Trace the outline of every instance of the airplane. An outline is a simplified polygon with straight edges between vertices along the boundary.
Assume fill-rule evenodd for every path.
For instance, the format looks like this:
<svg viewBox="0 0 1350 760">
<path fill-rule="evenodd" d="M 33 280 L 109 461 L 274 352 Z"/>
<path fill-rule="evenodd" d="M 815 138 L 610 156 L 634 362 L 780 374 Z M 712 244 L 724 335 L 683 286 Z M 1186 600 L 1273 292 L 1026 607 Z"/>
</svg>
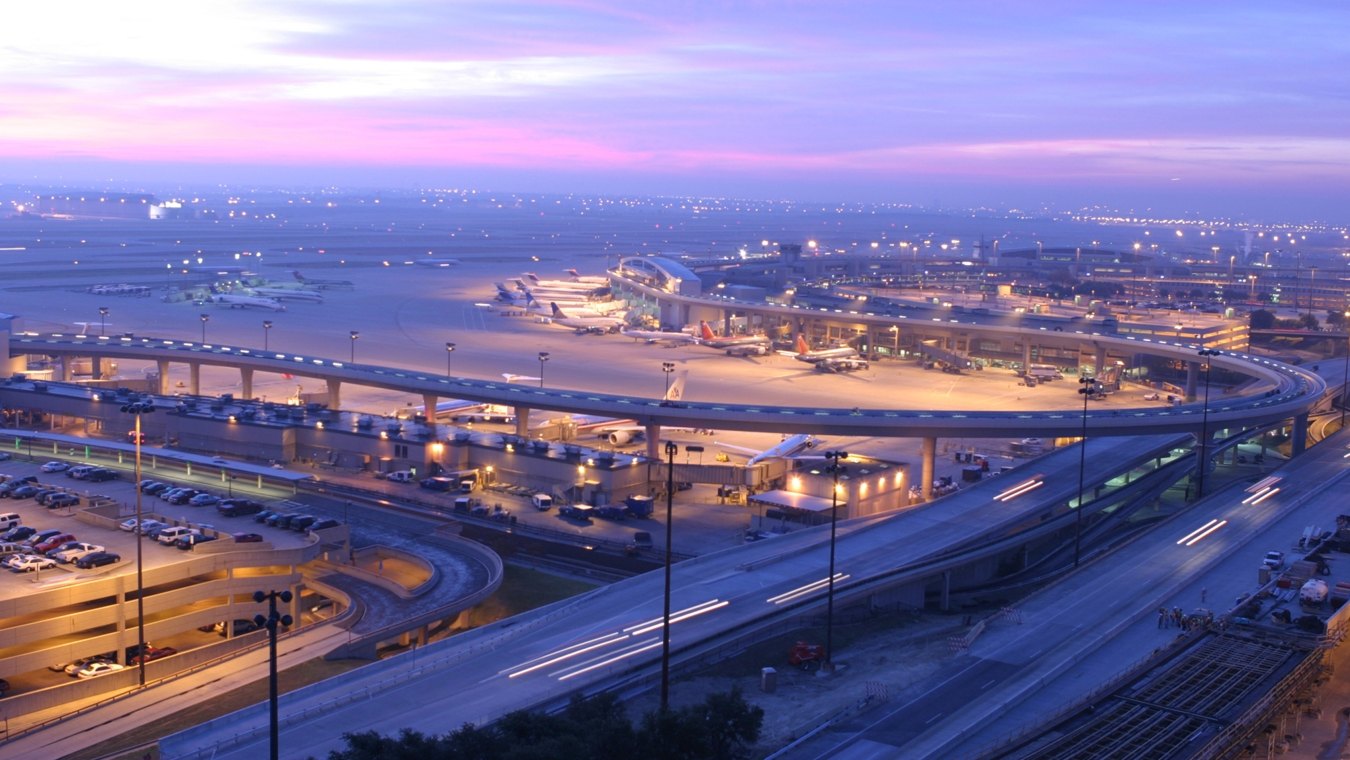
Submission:
<svg viewBox="0 0 1350 760">
<path fill-rule="evenodd" d="M 210 302 L 235 308 L 260 308 L 275 311 L 285 311 L 286 307 L 274 298 L 226 294 L 214 294 L 209 298 Z"/>
<path fill-rule="evenodd" d="M 610 301 L 606 302 L 554 299 L 549 303 L 557 303 L 559 307 L 566 309 L 570 316 L 586 318 L 591 317 L 604 317 L 626 308 L 625 303 L 618 301 Z M 527 291 L 524 298 L 525 305 L 527 310 L 548 314 L 550 310 L 544 306 L 532 293 Z"/>
<path fill-rule="evenodd" d="M 451 258 L 427 258 L 423 259 L 416 259 L 412 263 L 422 266 L 437 268 L 445 268 L 456 265 L 461 263 L 459 259 Z"/>
<path fill-rule="evenodd" d="M 796 341 L 796 347 L 795 358 L 801 361 L 814 364 L 825 360 L 854 358 L 858 356 L 856 349 L 848 346 L 842 346 L 830 348 L 813 350 L 809 348 L 803 336 L 799 334 Z"/>
<path fill-rule="evenodd" d="M 594 432 L 600 437 L 606 438 L 611 445 L 622 446 L 645 436 L 646 428 L 634 419 L 623 419 L 593 415 L 575 414 L 543 420 L 530 426 L 537 428 L 560 422 L 574 424 L 577 432 L 587 431 Z M 663 405 L 676 403 L 683 398 L 688 370 L 679 373 L 671 383 L 663 398 Z M 663 428 L 667 430 L 677 430 L 680 428 Z"/>
<path fill-rule="evenodd" d="M 552 311 L 552 322 L 567 327 L 585 330 L 590 330 L 594 328 L 604 329 L 621 327 L 626 322 L 620 318 L 607 316 L 587 317 L 573 317 L 563 312 L 556 301 L 550 304 Z"/>
<path fill-rule="evenodd" d="M 589 302 L 592 298 L 600 294 L 603 289 L 592 286 L 584 286 L 580 289 L 575 289 L 552 287 L 545 287 L 529 284 L 521 279 L 517 278 L 512 281 L 520 291 L 529 294 L 538 299 L 549 300 Z"/>
<path fill-rule="evenodd" d="M 455 422 L 473 421 L 482 422 L 513 422 L 515 418 L 513 410 L 507 406 L 452 399 L 438 402 L 435 408 L 436 418 L 446 417 Z M 425 414 L 425 406 L 415 407 L 421 414 Z"/>
<path fill-rule="evenodd" d="M 625 336 L 650 343 L 664 342 L 673 343 L 698 343 L 700 339 L 690 333 L 680 332 L 635 330 L 624 329 L 619 332 Z"/>
<path fill-rule="evenodd" d="M 699 327 L 701 335 L 700 344 L 715 348 L 730 348 L 735 346 L 764 345 L 770 343 L 770 338 L 761 335 L 753 336 L 717 337 L 707 322 L 700 320 Z"/>
<path fill-rule="evenodd" d="M 583 276 L 574 268 L 570 268 L 565 270 L 572 277 L 572 281 L 580 283 L 585 283 L 603 286 L 608 286 L 609 282 L 608 278 L 603 276 Z"/>
<path fill-rule="evenodd" d="M 541 290 L 557 290 L 592 293 L 608 287 L 608 280 L 599 283 L 569 280 L 541 280 L 536 274 L 528 272 L 523 275 L 529 282 L 529 288 Z"/>
<path fill-rule="evenodd" d="M 501 373 L 507 383 L 514 383 L 520 381 L 537 381 L 541 379 L 536 376 L 529 376 L 510 373 Z"/>
<path fill-rule="evenodd" d="M 255 287 L 250 290 L 257 295 L 280 300 L 291 300 L 315 302 L 323 302 L 323 295 L 315 291 L 292 288 Z"/>
<path fill-rule="evenodd" d="M 347 280 L 323 279 L 315 279 L 307 278 L 297 270 L 292 270 L 292 274 L 296 280 L 308 286 L 312 286 L 321 290 L 326 289 L 354 289 L 354 282 Z"/>
<path fill-rule="evenodd" d="M 762 451 L 720 442 L 714 442 L 717 446 L 750 456 L 746 466 L 751 466 L 767 460 L 786 458 L 798 458 L 803 459 L 824 457 L 794 457 L 804 449 L 818 446 L 819 440 L 807 434 L 796 434 L 785 438 L 777 444 L 769 449 Z"/>
</svg>

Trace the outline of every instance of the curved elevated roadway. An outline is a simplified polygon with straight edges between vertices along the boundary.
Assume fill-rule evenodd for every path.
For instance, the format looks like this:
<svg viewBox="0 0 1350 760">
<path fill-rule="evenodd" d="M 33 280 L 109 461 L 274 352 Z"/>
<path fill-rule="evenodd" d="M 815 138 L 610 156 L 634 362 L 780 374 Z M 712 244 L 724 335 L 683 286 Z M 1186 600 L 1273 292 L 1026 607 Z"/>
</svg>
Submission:
<svg viewBox="0 0 1350 760">
<path fill-rule="evenodd" d="M 666 405 L 660 399 L 554 388 L 537 388 L 491 380 L 439 376 L 428 372 L 338 361 L 322 357 L 180 340 L 117 336 L 39 335 L 28 333 L 10 336 L 10 353 L 61 356 L 91 356 L 230 367 L 246 372 L 290 373 L 326 380 L 332 393 L 344 382 L 436 398 L 451 398 L 530 409 L 630 417 L 645 425 L 711 428 L 761 432 L 886 437 L 999 436 L 1079 436 L 1083 425 L 1083 411 L 998 411 L 804 407 L 697 402 Z M 1094 436 L 1118 436 L 1157 433 L 1196 432 L 1204 414 L 1211 429 L 1271 424 L 1290 419 L 1303 420 L 1328 391 L 1323 379 L 1311 372 L 1260 357 L 1227 353 L 1210 359 L 1216 365 L 1257 379 L 1257 392 L 1211 400 L 1207 410 L 1198 402 L 1173 407 L 1086 411 L 1087 424 Z M 1076 338 L 1095 347 L 1104 346 L 1131 353 L 1147 353 L 1192 363 L 1197 361 L 1195 346 L 1092 334 Z M 1038 330 L 989 326 L 974 329 L 1042 335 Z M 1056 338 L 1074 338 L 1073 334 L 1057 333 Z"/>
</svg>

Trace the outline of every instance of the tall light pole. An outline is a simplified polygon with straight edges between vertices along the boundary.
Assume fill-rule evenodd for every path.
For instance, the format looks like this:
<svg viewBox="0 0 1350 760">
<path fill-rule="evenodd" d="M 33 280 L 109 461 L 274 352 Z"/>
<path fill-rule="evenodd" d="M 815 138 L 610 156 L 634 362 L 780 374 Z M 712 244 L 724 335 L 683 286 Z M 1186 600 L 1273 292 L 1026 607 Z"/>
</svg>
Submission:
<svg viewBox="0 0 1350 760">
<path fill-rule="evenodd" d="M 277 632 L 278 624 L 290 626 L 293 621 L 291 615 L 277 613 L 277 599 L 288 605 L 293 598 L 290 590 L 264 592 L 260 590 L 255 592 L 253 596 L 255 603 L 269 602 L 269 612 L 266 616 L 259 614 L 253 620 L 260 627 L 265 627 L 269 635 L 269 695 L 270 729 L 270 757 L 274 760 L 278 760 L 279 756 L 278 686 L 277 667 Z M 226 626 L 233 625 L 228 620 Z"/>
<path fill-rule="evenodd" d="M 100 336 L 104 336 L 106 333 L 106 318 L 109 313 L 109 307 L 99 307 L 98 312 L 100 316 Z"/>
<path fill-rule="evenodd" d="M 142 475 L 142 431 L 141 416 L 154 411 L 153 401 L 135 401 L 121 407 L 121 411 L 134 416 L 135 474 L 135 498 L 137 585 L 138 654 L 138 680 L 141 687 L 145 686 L 145 663 L 147 659 L 145 649 L 143 559 L 143 540 L 142 493 L 141 483 Z"/>
<path fill-rule="evenodd" d="M 892 334 L 893 340 L 893 346 L 892 359 L 898 358 L 898 339 L 899 329 L 898 325 L 891 325 L 889 330 Z"/>
<path fill-rule="evenodd" d="M 1087 439 L 1088 401 L 1096 391 L 1096 379 L 1090 376 L 1083 376 L 1079 378 L 1080 387 L 1077 392 L 1083 397 L 1083 403 L 1080 448 L 1079 482 L 1075 520 L 1074 557 L 1074 567 L 1078 568 L 1081 558 L 1081 541 L 1083 514 L 1083 504 L 1085 472 L 1085 462 Z"/>
<path fill-rule="evenodd" d="M 351 330 L 350 333 L 350 363 L 355 363 L 355 346 L 359 336 L 359 331 Z"/>
<path fill-rule="evenodd" d="M 675 443 L 667 441 L 664 448 L 667 458 L 667 495 L 665 550 L 663 618 L 662 629 L 662 657 L 660 703 L 661 714 L 665 715 L 669 708 L 670 621 L 672 564 L 671 559 L 672 545 L 673 501 L 674 485 L 673 470 L 678 447 Z"/>
<path fill-rule="evenodd" d="M 1309 290 L 1307 300 L 1307 315 L 1311 317 L 1313 309 L 1314 292 L 1315 284 L 1315 277 L 1318 267 L 1316 266 L 1310 266 L 1309 269 L 1310 273 Z"/>
<path fill-rule="evenodd" d="M 457 344 L 453 342 L 445 342 L 447 362 L 447 377 L 452 376 L 452 356 Z"/>
<path fill-rule="evenodd" d="M 201 341 L 204 345 L 206 341 L 206 326 L 210 319 L 210 315 L 204 313 L 199 315 L 201 326 Z"/>
<path fill-rule="evenodd" d="M 540 374 L 539 377 L 539 387 L 544 388 L 544 365 L 549 359 L 550 353 L 542 351 L 538 353 L 539 369 Z"/>
<path fill-rule="evenodd" d="M 1341 409 L 1340 428 L 1344 430 L 1346 419 L 1346 409 L 1350 401 L 1347 397 L 1347 391 L 1350 391 L 1350 341 L 1348 341 L 1343 376 L 1343 385 L 1341 399 Z M 1342 320 L 1341 330 L 1350 330 L 1350 310 L 1346 310 L 1343 315 L 1344 319 Z"/>
<path fill-rule="evenodd" d="M 1202 426 L 1199 444 L 1199 454 L 1197 484 L 1197 499 L 1203 498 L 1204 490 L 1204 480 L 1208 457 L 1209 436 L 1207 425 L 1208 404 L 1210 387 L 1210 373 L 1212 362 L 1209 358 L 1221 355 L 1221 351 L 1214 349 L 1200 349 L 1197 353 L 1205 360 L 1204 377 L 1205 390 L 1202 411 Z"/>
<path fill-rule="evenodd" d="M 847 452 L 835 450 L 825 452 L 824 456 L 831 462 L 826 468 L 832 475 L 830 544 L 827 586 L 827 623 L 825 661 L 822 665 L 823 672 L 833 672 L 834 668 L 832 639 L 835 577 L 837 511 L 838 503 L 839 475 L 845 469 L 841 462 L 850 456 Z"/>
<path fill-rule="evenodd" d="M 671 375 L 674 371 L 676 366 L 674 362 L 668 361 L 662 361 L 662 369 L 665 379 L 665 391 L 662 398 L 665 399 L 669 394 L 671 379 Z"/>
<path fill-rule="evenodd" d="M 263 320 L 262 325 L 264 332 L 264 351 L 270 350 L 270 330 L 273 326 L 273 322 L 270 320 Z"/>
</svg>

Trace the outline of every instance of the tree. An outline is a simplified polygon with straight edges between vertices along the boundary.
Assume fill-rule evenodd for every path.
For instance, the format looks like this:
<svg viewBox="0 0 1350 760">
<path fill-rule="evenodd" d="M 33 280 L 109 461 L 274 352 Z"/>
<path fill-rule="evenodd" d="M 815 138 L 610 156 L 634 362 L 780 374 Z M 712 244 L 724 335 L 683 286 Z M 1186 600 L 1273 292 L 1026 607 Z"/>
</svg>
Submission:
<svg viewBox="0 0 1350 760">
<path fill-rule="evenodd" d="M 1276 317 L 1274 313 L 1265 309 L 1259 309 L 1252 311 L 1249 315 L 1249 329 L 1270 329 L 1274 327 L 1276 323 Z"/>
<path fill-rule="evenodd" d="M 1343 327 L 1346 323 L 1346 317 L 1344 312 L 1333 310 L 1328 310 L 1325 321 L 1326 325 L 1337 328 Z"/>
</svg>

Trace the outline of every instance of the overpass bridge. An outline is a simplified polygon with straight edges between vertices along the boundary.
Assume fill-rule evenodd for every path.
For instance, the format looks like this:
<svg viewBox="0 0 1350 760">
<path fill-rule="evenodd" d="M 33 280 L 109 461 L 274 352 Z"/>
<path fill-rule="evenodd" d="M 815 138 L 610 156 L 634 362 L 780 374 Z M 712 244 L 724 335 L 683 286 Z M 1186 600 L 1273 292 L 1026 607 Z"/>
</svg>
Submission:
<svg viewBox="0 0 1350 760">
<path fill-rule="evenodd" d="M 229 367 L 240 372 L 245 397 L 251 397 L 253 375 L 260 371 L 318 378 L 328 385 L 330 407 L 340 408 L 341 386 L 348 383 L 422 396 L 426 409 L 445 397 L 514 407 L 518 435 L 528 436 L 530 412 L 535 409 L 630 418 L 645 426 L 648 458 L 659 459 L 661 427 L 699 428 L 778 433 L 873 437 L 912 437 L 922 439 L 922 490 L 929 499 L 938 437 L 998 437 L 1002 436 L 1099 437 L 1187 433 L 1197 438 L 1230 428 L 1248 429 L 1291 423 L 1293 452 L 1300 453 L 1306 444 L 1308 414 L 1328 393 L 1326 382 L 1315 373 L 1264 358 L 1241 354 L 1200 357 L 1193 346 L 1134 338 L 1082 333 L 1052 333 L 1019 327 L 963 325 L 963 331 L 986 331 L 991 336 L 1020 338 L 1024 347 L 1036 340 L 1069 343 L 1093 356 L 1099 365 L 1112 353 L 1153 355 L 1186 365 L 1188 397 L 1194 395 L 1204 357 L 1215 367 L 1253 378 L 1247 393 L 1164 408 L 1101 409 L 1032 411 L 942 410 L 764 405 L 682 401 L 674 403 L 654 398 L 558 388 L 537 388 L 487 379 L 446 376 L 421 371 L 339 361 L 324 357 L 219 344 L 144 337 L 21 333 L 8 338 L 7 356 L 93 357 L 96 366 L 104 357 L 156 362 L 162 384 L 172 363 L 188 364 L 193 394 L 198 392 L 201 366 Z"/>
</svg>

